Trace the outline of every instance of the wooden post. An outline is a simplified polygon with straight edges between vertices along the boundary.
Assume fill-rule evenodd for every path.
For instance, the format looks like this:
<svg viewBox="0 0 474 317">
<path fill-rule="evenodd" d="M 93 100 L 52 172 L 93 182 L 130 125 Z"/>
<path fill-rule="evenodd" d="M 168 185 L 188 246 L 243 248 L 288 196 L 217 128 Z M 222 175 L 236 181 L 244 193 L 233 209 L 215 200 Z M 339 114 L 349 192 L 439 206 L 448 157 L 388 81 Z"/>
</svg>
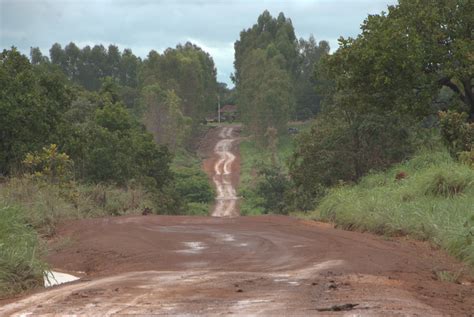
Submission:
<svg viewBox="0 0 474 317">
<path fill-rule="evenodd" d="M 218 94 L 217 98 L 218 96 L 217 100 L 218 98 L 218 123 L 221 123 L 221 119 L 220 108 L 220 97 Z"/>
</svg>

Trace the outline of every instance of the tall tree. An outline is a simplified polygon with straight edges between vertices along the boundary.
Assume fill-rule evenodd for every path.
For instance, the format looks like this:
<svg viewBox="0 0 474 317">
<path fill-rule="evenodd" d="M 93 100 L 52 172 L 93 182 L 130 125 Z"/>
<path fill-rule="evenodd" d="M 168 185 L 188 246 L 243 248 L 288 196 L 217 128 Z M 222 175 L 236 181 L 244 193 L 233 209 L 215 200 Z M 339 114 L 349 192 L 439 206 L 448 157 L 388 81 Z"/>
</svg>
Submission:
<svg viewBox="0 0 474 317">
<path fill-rule="evenodd" d="M 441 86 L 447 86 L 462 101 L 464 108 L 474 119 L 474 101 L 473 97 L 474 73 L 474 2 L 470 0 L 441 0 L 415 1 L 400 0 L 398 5 L 390 6 L 387 14 L 371 15 L 362 23 L 362 33 L 356 38 L 340 39 L 341 48 L 334 54 L 327 58 L 318 75 L 334 82 L 337 94 L 328 94 L 337 98 L 341 104 L 347 104 L 351 109 L 359 111 L 391 111 L 414 114 L 420 118 L 437 110 L 429 106 L 437 97 Z"/>
<path fill-rule="evenodd" d="M 58 129 L 62 123 L 62 114 L 70 104 L 71 98 L 68 90 L 63 83 L 63 79 L 57 73 L 36 72 L 26 56 L 20 54 L 16 49 L 2 51 L 0 59 L 0 106 L 0 174 L 7 174 L 16 168 L 27 152 L 35 151 L 48 144 L 56 142 L 59 138 Z"/>
<path fill-rule="evenodd" d="M 299 54 L 295 88 L 296 101 L 295 112 L 296 119 L 306 119 L 310 118 L 319 112 L 321 97 L 316 91 L 315 86 L 317 83 L 314 77 L 314 68 L 321 58 L 329 54 L 330 47 L 328 41 L 321 41 L 317 43 L 313 35 L 310 35 L 308 41 L 302 38 L 299 40 L 298 47 Z"/>
<path fill-rule="evenodd" d="M 281 12 L 277 18 L 272 17 L 268 11 L 264 11 L 259 17 L 257 23 L 252 28 L 242 31 L 239 39 L 235 44 L 235 74 L 233 78 L 236 85 L 237 95 L 237 101 L 243 122 L 261 141 L 268 127 L 273 127 L 282 132 L 294 108 L 294 92 L 293 87 L 296 78 L 298 57 L 297 42 L 291 20 L 286 18 Z"/>
</svg>

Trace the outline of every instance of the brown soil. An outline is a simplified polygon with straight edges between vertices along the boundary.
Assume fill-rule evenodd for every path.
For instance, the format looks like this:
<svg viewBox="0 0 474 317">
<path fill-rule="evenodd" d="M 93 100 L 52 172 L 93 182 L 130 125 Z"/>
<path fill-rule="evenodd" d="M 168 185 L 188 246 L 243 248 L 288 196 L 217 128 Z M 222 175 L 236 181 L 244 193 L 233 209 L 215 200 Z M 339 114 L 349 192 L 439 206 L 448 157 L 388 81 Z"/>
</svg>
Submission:
<svg viewBox="0 0 474 317">
<path fill-rule="evenodd" d="M 326 224 L 280 216 L 240 217 L 229 218 L 162 216 L 129 216 L 72 221 L 59 226 L 57 239 L 69 239 L 66 247 L 51 253 L 48 259 L 54 269 L 84 276 L 80 281 L 38 292 L 0 307 L 0 315 L 23 314 L 133 314 L 196 315 L 222 314 L 301 315 L 343 315 L 347 314 L 377 316 L 430 316 L 439 315 L 468 316 L 472 314 L 474 305 L 474 282 L 466 275 L 457 283 L 439 281 L 436 271 L 463 272 L 463 266 L 440 250 L 434 249 L 427 244 L 404 239 L 387 239 L 369 234 L 343 231 Z"/>
</svg>

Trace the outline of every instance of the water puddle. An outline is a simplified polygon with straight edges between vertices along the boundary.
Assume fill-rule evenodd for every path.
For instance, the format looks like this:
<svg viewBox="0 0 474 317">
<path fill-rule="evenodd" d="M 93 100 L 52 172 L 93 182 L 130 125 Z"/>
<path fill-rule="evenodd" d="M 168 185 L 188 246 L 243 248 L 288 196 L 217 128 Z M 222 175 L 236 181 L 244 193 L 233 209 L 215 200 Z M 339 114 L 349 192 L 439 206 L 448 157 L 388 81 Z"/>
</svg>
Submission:
<svg viewBox="0 0 474 317">
<path fill-rule="evenodd" d="M 69 274 L 58 272 L 52 271 L 48 271 L 50 272 L 46 272 L 46 276 L 44 278 L 44 287 L 48 288 L 49 287 L 75 281 L 80 279 L 80 278 Z"/>
</svg>

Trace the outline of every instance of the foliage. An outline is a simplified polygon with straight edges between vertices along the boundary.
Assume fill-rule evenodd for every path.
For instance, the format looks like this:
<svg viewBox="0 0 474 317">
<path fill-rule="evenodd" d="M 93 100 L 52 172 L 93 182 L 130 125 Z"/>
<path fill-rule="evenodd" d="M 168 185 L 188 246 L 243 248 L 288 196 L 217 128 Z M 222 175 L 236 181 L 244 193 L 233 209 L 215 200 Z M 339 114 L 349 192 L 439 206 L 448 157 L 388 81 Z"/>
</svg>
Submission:
<svg viewBox="0 0 474 317">
<path fill-rule="evenodd" d="M 14 206 L 9 206 L 2 203 L 0 206 L 0 217 L 2 220 L 0 223 L 0 298 L 4 298 L 28 289 L 43 285 L 43 273 L 47 268 L 46 264 L 40 260 L 43 250 L 39 242 L 37 234 L 31 226 L 29 226 L 20 207 Z"/>
<path fill-rule="evenodd" d="M 302 195 L 295 195 L 294 185 L 288 175 L 287 167 L 285 163 L 292 154 L 294 149 L 294 136 L 286 134 L 279 137 L 277 142 L 272 142 L 276 147 L 276 151 L 269 146 L 262 148 L 257 145 L 255 138 L 245 137 L 240 143 L 241 166 L 240 181 L 238 189 L 238 195 L 242 198 L 239 205 L 241 215 L 257 215 L 267 213 L 285 213 L 300 207 L 295 207 L 295 201 Z M 292 124 L 291 126 L 298 129 L 303 132 L 309 129 L 309 124 Z M 275 189 L 282 194 L 278 196 L 271 191 Z"/>
<path fill-rule="evenodd" d="M 12 50 L 3 50 L 0 61 L 0 84 L 1 88 L 0 98 L 0 174 L 7 175 L 17 168 L 27 153 L 39 150 L 46 144 L 57 143 L 59 136 L 59 128 L 62 123 L 62 115 L 70 101 L 69 91 L 62 83 L 62 78 L 55 73 L 36 72 L 26 57 L 13 48 Z"/>
<path fill-rule="evenodd" d="M 269 127 L 275 127 L 280 133 L 285 130 L 293 104 L 293 96 L 291 93 L 291 81 L 289 75 L 281 66 L 282 60 L 281 55 L 277 55 L 273 57 L 269 57 L 271 48 L 265 51 L 261 49 L 253 50 L 249 55 L 242 65 L 243 73 L 241 83 L 237 86 L 238 96 L 238 104 L 242 121 L 250 132 L 256 135 L 260 143 L 263 143 L 265 133 Z"/>
<path fill-rule="evenodd" d="M 181 110 L 182 106 L 182 101 L 173 90 L 164 91 L 156 84 L 143 87 L 141 101 L 146 112 L 144 116 L 144 121 L 148 131 L 152 133 L 156 143 L 167 145 L 172 152 L 176 151 L 178 147 L 182 146 L 184 142 L 188 137 L 191 129 L 192 119 L 183 115 Z"/>
<path fill-rule="evenodd" d="M 267 128 L 271 126 L 277 128 L 279 132 L 283 132 L 293 109 L 294 102 L 293 85 L 297 64 L 297 43 L 292 24 L 281 12 L 277 18 L 272 17 L 269 12 L 265 11 L 259 16 L 258 21 L 252 28 L 241 32 L 240 38 L 235 44 L 235 60 L 234 64 L 236 72 L 233 79 L 236 85 L 237 95 L 237 101 L 241 115 L 242 122 L 246 125 L 250 132 L 256 135 L 261 143 Z"/>
<path fill-rule="evenodd" d="M 74 43 L 72 42 L 67 45 L 63 49 L 59 43 L 55 43 L 49 51 L 51 63 L 60 67 L 69 79 L 79 84 L 83 87 L 89 90 L 99 90 L 101 86 L 101 80 L 106 77 L 111 77 L 121 85 L 129 87 L 137 87 L 138 83 L 138 73 L 141 63 L 140 59 L 135 56 L 130 49 L 126 49 L 122 52 L 114 45 L 109 45 L 107 49 L 102 45 L 86 46 L 81 49 Z M 32 63 L 36 64 L 38 60 L 42 62 L 42 55 L 38 48 L 34 48 L 31 55 Z"/>
<path fill-rule="evenodd" d="M 66 153 L 58 153 L 58 148 L 56 144 L 52 144 L 48 147 L 43 147 L 42 151 L 38 153 L 28 153 L 23 161 L 24 165 L 30 173 L 37 178 L 44 179 L 52 183 L 56 183 L 63 182 L 71 178 L 73 162 Z"/>
<path fill-rule="evenodd" d="M 409 132 L 402 120 L 395 117 L 387 117 L 373 114 L 369 115 L 359 116 L 353 121 L 348 122 L 331 114 L 322 115 L 316 119 L 310 132 L 301 134 L 297 141 L 296 149 L 289 162 L 290 174 L 299 194 L 312 197 L 317 201 L 325 191 L 325 187 L 337 186 L 340 182 L 354 182 L 371 170 L 379 170 L 401 161 L 412 152 L 412 147 L 407 139 L 409 136 Z"/>
<path fill-rule="evenodd" d="M 471 151 L 474 147 L 474 123 L 468 123 L 467 120 L 468 116 L 467 113 L 462 113 L 451 111 L 439 112 L 440 126 L 442 135 L 453 156 L 457 156 L 461 152 Z"/>
<path fill-rule="evenodd" d="M 288 191 L 291 187 L 291 183 L 288 176 L 282 170 L 279 166 L 275 165 L 261 166 L 258 171 L 258 178 L 255 187 L 255 192 L 261 199 L 256 206 L 263 208 L 264 213 L 288 214 L 288 210 L 286 204 L 286 196 Z"/>
<path fill-rule="evenodd" d="M 183 45 L 179 45 L 174 49 L 169 48 L 161 55 L 152 50 L 144 61 L 140 78 L 141 85 L 144 87 L 156 84 L 164 91 L 173 91 L 180 99 L 180 110 L 184 116 L 192 118 L 195 125 L 202 121 L 207 115 L 215 110 L 217 92 L 216 71 L 212 57 L 197 46 L 188 42 Z"/>
<path fill-rule="evenodd" d="M 323 57 L 329 54 L 330 48 L 327 41 L 321 41 L 317 44 L 313 35 L 310 35 L 308 40 L 301 38 L 298 43 L 298 61 L 297 72 L 295 82 L 295 96 L 296 100 L 294 114 L 295 119 L 300 120 L 306 120 L 311 118 L 318 113 L 320 110 L 321 97 L 315 88 L 315 85 L 319 85 L 314 77 L 314 69 L 322 57 Z"/>
<path fill-rule="evenodd" d="M 435 113 L 437 109 L 431 106 L 436 99 L 441 86 L 448 87 L 463 102 L 465 109 L 472 116 L 474 112 L 473 85 L 473 61 L 472 20 L 474 9 L 474 3 L 469 0 L 422 1 L 400 0 L 398 5 L 390 6 L 388 12 L 377 15 L 369 15 L 362 25 L 362 33 L 356 38 L 340 39 L 340 48 L 336 53 L 326 56 L 318 69 L 316 77 L 333 83 L 332 88 L 325 90 L 327 104 L 339 104 L 340 109 L 349 112 L 366 112 L 387 111 L 410 115 L 422 118 L 426 115 Z"/>
<path fill-rule="evenodd" d="M 428 151 L 422 152 L 405 163 L 397 165 L 384 173 L 370 174 L 362 179 L 358 185 L 339 188 L 332 190 L 323 200 L 314 216 L 324 220 L 329 220 L 344 228 L 353 230 L 370 231 L 381 234 L 394 235 L 407 234 L 416 238 L 430 241 L 446 249 L 452 254 L 474 266 L 474 217 L 474 171 L 463 165 L 455 162 L 446 151 Z M 395 176 L 403 171 L 408 177 L 396 181 Z"/>
</svg>

